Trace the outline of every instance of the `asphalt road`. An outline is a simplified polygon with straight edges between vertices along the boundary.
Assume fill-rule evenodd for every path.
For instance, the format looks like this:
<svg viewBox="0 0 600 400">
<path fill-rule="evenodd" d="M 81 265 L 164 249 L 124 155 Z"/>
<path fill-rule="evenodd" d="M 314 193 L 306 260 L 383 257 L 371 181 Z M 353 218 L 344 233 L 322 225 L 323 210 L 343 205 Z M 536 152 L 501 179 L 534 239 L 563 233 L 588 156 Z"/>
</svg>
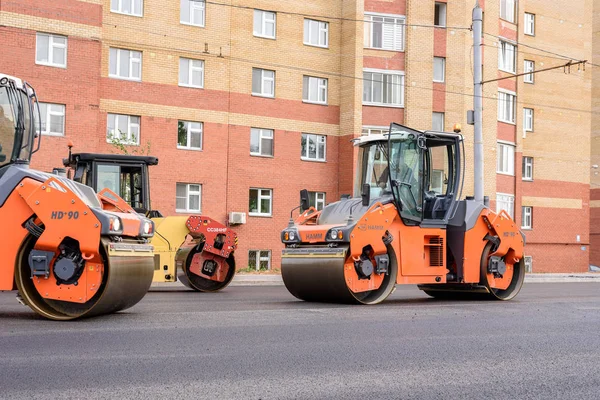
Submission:
<svg viewBox="0 0 600 400">
<path fill-rule="evenodd" d="M 0 398 L 54 399 L 62 398 L 287 399 L 451 399 L 600 399 L 600 283 L 566 283 L 562 284 L 526 284 L 519 296 L 511 302 L 435 301 L 412 287 L 401 287 L 383 304 L 376 306 L 346 306 L 303 303 L 292 298 L 284 287 L 231 287 L 220 293 L 210 294 L 168 290 L 152 291 L 134 308 L 116 315 L 65 323 L 42 320 L 16 302 L 14 293 L 0 293 Z"/>
</svg>

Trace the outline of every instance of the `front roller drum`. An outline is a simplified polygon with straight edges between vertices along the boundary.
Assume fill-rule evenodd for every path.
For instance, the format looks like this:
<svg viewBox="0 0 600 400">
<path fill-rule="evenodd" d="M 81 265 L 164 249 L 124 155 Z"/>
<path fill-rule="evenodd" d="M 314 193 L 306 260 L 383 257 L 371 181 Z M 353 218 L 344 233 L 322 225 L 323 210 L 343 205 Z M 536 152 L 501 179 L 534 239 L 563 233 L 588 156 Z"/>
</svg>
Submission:
<svg viewBox="0 0 600 400">
<path fill-rule="evenodd" d="M 281 269 L 283 281 L 288 291 L 298 299 L 311 302 L 341 303 L 350 304 L 376 304 L 386 299 L 394 289 L 397 271 L 395 255 L 392 249 L 388 245 L 388 256 L 390 256 L 390 269 L 378 289 L 355 293 L 349 289 L 344 269 L 346 262 L 348 246 L 335 248 L 288 248 L 283 250 Z"/>
<path fill-rule="evenodd" d="M 232 252 L 226 259 L 214 255 L 210 253 L 203 253 L 203 243 L 198 246 L 188 247 L 179 249 L 175 258 L 177 270 L 177 279 L 185 286 L 196 291 L 203 292 L 214 292 L 222 290 L 230 284 L 235 275 L 235 260 Z"/>
<path fill-rule="evenodd" d="M 124 251 L 117 251 L 109 248 L 109 242 L 104 239 L 100 248 L 100 253 L 104 261 L 104 270 L 101 283 L 96 294 L 85 303 L 77 303 L 65 301 L 46 299 L 38 292 L 31 278 L 31 272 L 28 262 L 28 255 L 35 244 L 35 238 L 31 237 L 26 242 L 19 254 L 19 264 L 16 268 L 15 277 L 17 288 L 23 300 L 32 310 L 48 319 L 62 321 L 113 313 L 132 307 L 142 299 L 151 285 L 154 272 L 154 264 L 150 246 L 143 247 L 148 249 L 148 253 L 139 253 L 130 250 Z"/>
</svg>

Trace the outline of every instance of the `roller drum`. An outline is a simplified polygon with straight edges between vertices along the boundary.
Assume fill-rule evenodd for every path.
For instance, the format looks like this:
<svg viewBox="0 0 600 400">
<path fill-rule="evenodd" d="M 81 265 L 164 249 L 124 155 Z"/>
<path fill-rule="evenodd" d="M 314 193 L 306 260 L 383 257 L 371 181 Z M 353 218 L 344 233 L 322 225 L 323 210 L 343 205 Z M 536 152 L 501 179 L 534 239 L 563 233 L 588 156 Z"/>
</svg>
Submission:
<svg viewBox="0 0 600 400">
<path fill-rule="evenodd" d="M 215 292 L 223 289 L 229 285 L 235 275 L 235 261 L 233 253 L 225 260 L 229 267 L 229 269 L 225 278 L 222 282 L 211 280 L 195 274 L 190 271 L 190 265 L 195 254 L 202 252 L 202 247 L 193 246 L 191 247 L 180 248 L 177 253 L 175 259 L 177 270 L 177 279 L 186 287 L 196 291 L 205 292 Z"/>
<path fill-rule="evenodd" d="M 37 291 L 30 277 L 30 272 L 26 255 L 33 246 L 35 241 L 30 239 L 21 251 L 20 257 L 22 261 L 16 270 L 15 276 L 18 289 L 25 303 L 40 315 L 53 320 L 69 320 L 112 313 L 127 309 L 138 303 L 147 292 L 152 282 L 154 266 L 151 250 L 146 254 L 139 254 L 134 251 L 121 252 L 108 249 L 108 241 L 103 240 L 102 247 L 102 255 L 105 260 L 104 274 L 101 286 L 96 294 L 91 299 L 84 303 L 75 303 L 63 301 L 44 299 Z M 150 246 L 145 246 L 150 250 Z"/>
</svg>

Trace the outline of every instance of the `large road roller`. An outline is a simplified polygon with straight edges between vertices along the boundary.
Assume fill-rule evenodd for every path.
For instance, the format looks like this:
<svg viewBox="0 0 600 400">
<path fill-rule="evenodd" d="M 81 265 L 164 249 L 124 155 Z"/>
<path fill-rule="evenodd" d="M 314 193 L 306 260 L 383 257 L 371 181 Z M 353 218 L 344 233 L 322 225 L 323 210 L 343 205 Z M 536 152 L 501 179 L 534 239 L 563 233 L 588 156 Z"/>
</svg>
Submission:
<svg viewBox="0 0 600 400">
<path fill-rule="evenodd" d="M 135 213 L 119 212 L 103 210 L 101 203 L 105 197 L 97 195 L 91 188 L 58 176 L 29 169 L 30 158 L 40 147 L 41 136 L 35 134 L 40 124 L 38 103 L 33 88 L 17 78 L 0 74 L 0 219 L 2 223 L 0 231 L 0 291 L 18 290 L 18 299 L 43 317 L 54 320 L 66 320 L 110 313 L 129 308 L 139 302 L 150 288 L 153 272 L 153 249 L 150 243 L 155 228 L 152 221 Z"/>
<path fill-rule="evenodd" d="M 64 161 L 64 166 L 68 168 L 73 180 L 88 185 L 100 193 L 107 191 L 114 191 L 124 200 L 117 206 L 109 205 L 121 210 L 133 210 L 152 219 L 155 224 L 155 234 L 151 242 L 154 247 L 154 271 L 153 282 L 174 282 L 178 280 L 187 287 L 202 292 L 213 292 L 225 288 L 232 280 L 235 274 L 235 265 L 234 252 L 238 244 L 237 235 L 232 229 L 205 215 L 187 215 L 163 217 L 160 211 L 151 209 L 149 167 L 159 164 L 157 157 L 119 154 L 72 153 L 70 145 L 69 156 Z"/>
<path fill-rule="evenodd" d="M 285 285 L 291 294 L 304 301 L 374 304 L 380 303 L 392 293 L 396 284 L 415 284 L 428 295 L 439 298 L 485 298 L 507 300 L 514 298 L 522 287 L 525 273 L 523 259 L 525 237 L 506 211 L 493 212 L 486 203 L 469 198 L 461 200 L 465 164 L 463 139 L 461 133 L 423 132 L 392 123 L 388 133 L 358 137 L 354 143 L 359 149 L 355 195 L 327 205 L 320 211 L 308 207 L 307 191 L 301 191 L 301 202 L 305 210 L 282 231 L 281 239 L 285 246 L 282 255 L 282 274 Z"/>
</svg>

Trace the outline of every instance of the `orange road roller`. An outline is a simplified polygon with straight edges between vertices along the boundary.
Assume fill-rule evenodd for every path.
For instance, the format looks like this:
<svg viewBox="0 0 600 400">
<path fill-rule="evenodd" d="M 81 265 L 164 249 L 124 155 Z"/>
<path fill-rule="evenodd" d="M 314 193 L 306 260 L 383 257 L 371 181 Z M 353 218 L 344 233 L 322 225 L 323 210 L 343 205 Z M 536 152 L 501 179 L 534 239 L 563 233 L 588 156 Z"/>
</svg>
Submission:
<svg viewBox="0 0 600 400">
<path fill-rule="evenodd" d="M 17 78 L 0 74 L 0 220 L 2 224 L 0 231 L 0 291 L 18 290 L 20 301 L 42 316 L 54 320 L 66 320 L 116 312 L 133 306 L 143 298 L 150 286 L 154 270 L 153 249 L 150 243 L 154 230 L 152 221 L 133 212 L 113 212 L 102 209 L 103 196 L 97 195 L 91 188 L 58 176 L 29 169 L 30 158 L 40 147 L 41 136 L 35 134 L 40 122 L 39 109 L 35 92 L 31 86 Z"/>
<path fill-rule="evenodd" d="M 280 235 L 285 247 L 282 253 L 282 275 L 285 285 L 292 295 L 306 301 L 371 304 L 380 303 L 392 293 L 396 284 L 415 284 L 428 295 L 439 298 L 484 298 L 507 300 L 514 298 L 521 289 L 525 273 L 523 259 L 525 237 L 506 211 L 494 212 L 487 205 L 487 201 L 477 201 L 472 198 L 461 199 L 465 165 L 463 137 L 458 133 L 419 131 L 397 124 L 391 124 L 388 134 L 358 137 L 354 144 L 359 148 L 355 197 L 347 197 L 326 206 L 320 211 L 308 207 L 307 191 L 301 191 L 302 212 Z"/>
</svg>

